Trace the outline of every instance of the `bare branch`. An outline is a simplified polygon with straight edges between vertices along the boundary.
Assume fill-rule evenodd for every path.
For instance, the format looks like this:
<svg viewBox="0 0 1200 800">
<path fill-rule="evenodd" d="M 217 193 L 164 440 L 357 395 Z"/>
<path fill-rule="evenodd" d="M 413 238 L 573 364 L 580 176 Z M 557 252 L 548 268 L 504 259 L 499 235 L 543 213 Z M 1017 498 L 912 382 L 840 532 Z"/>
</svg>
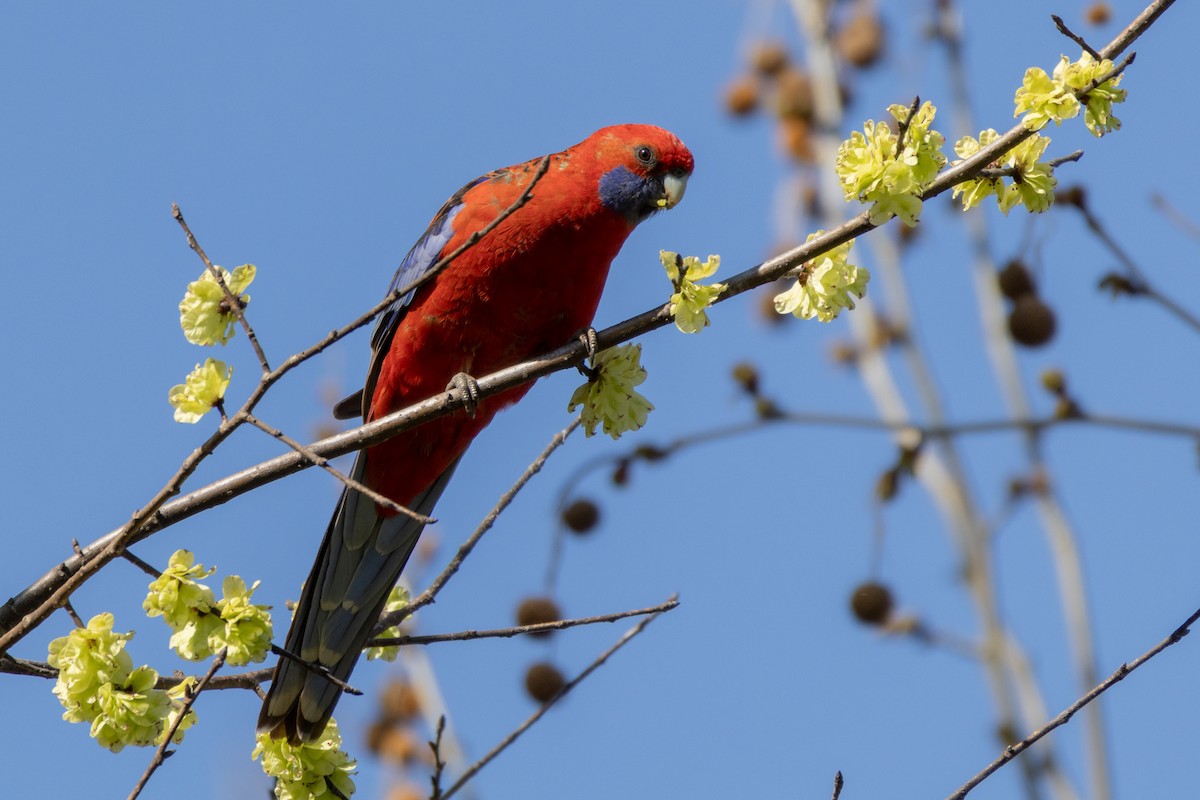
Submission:
<svg viewBox="0 0 1200 800">
<path fill-rule="evenodd" d="M 223 648 L 214 658 L 208 670 L 195 686 L 185 692 L 183 701 L 173 721 L 166 731 L 163 740 L 156 750 L 147 768 L 129 795 L 127 800 L 136 800 L 155 771 L 171 753 L 167 750 L 174 736 L 194 703 L 209 682 L 224 663 L 227 655 L 227 648 Z"/>
<path fill-rule="evenodd" d="M 947 800 L 962 800 L 980 783 L 1053 730 L 1067 723 L 1077 711 L 1086 706 L 1125 677 L 1167 648 L 1175 644 L 1190 632 L 1190 627 L 1200 619 L 1200 610 L 1197 610 L 1180 626 L 1163 640 L 1133 661 L 1121 665 L 1109 677 L 1069 706 L 1046 725 L 1030 734 L 1021 741 L 1006 748 L 1000 757 L 949 796 Z"/>
<path fill-rule="evenodd" d="M 374 630 L 381 631 L 398 624 L 419 609 L 434 602 L 437 595 L 458 570 L 480 540 L 491 528 L 500 514 L 512 501 L 529 480 L 540 471 L 552 453 L 560 447 L 582 421 L 578 416 L 572 423 L 554 436 L 546 447 L 484 518 L 466 542 L 461 546 L 445 569 L 423 593 L 405 607 L 382 617 Z"/>
<path fill-rule="evenodd" d="M 459 791 L 476 774 L 518 739 L 523 733 L 544 716 L 546 712 L 603 664 L 615 653 L 640 633 L 664 612 L 657 612 L 641 621 L 626 633 L 613 645 L 596 658 L 589 666 L 573 679 L 565 684 L 559 692 L 525 720 L 478 761 L 472 765 L 440 796 L 442 800 L 447 800 Z"/>
<path fill-rule="evenodd" d="M 177 222 L 185 234 L 189 246 L 203 262 L 207 271 L 222 290 L 227 304 L 245 332 L 258 359 L 262 372 L 268 375 L 271 371 L 269 362 L 257 338 L 255 331 L 246 318 L 241 299 L 231 291 L 218 267 L 214 265 L 196 239 L 185 220 L 178 204 L 172 203 L 172 216 Z"/>
<path fill-rule="evenodd" d="M 305 457 L 310 463 L 323 469 L 332 475 L 349 488 L 362 494 L 376 503 L 424 524 L 430 524 L 436 522 L 435 518 L 421 514 L 408 508 L 373 490 L 336 469 L 324 458 L 253 415 L 245 415 L 246 422 L 284 443 Z"/>
<path fill-rule="evenodd" d="M 674 596 L 666 601 L 656 606 L 582 618 L 577 618 L 497 629 L 460 631 L 454 633 L 392 637 L 380 637 L 368 641 L 366 647 L 423 645 L 454 641 L 463 641 L 486 638 L 511 638 L 519 635 L 540 633 L 565 629 L 578 626 L 613 622 L 630 617 L 656 614 L 671 610 L 680 604 L 678 599 Z"/>
<path fill-rule="evenodd" d="M 1076 34 L 1069 29 L 1061 17 L 1052 14 L 1051 18 L 1059 31 L 1061 33 L 1081 47 L 1087 53 L 1097 60 L 1102 60 L 1102 56 L 1081 37 Z"/>
</svg>

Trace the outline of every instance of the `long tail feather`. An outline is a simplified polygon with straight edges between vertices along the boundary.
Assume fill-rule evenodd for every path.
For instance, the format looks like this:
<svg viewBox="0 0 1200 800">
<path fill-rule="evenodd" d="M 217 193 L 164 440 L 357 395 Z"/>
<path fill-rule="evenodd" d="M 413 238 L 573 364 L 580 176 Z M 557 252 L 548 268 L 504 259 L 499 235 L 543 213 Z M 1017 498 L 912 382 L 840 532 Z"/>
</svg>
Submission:
<svg viewBox="0 0 1200 800">
<path fill-rule="evenodd" d="M 405 515 L 381 516 L 374 502 L 349 488 L 343 490 L 291 623 L 284 649 L 306 662 L 324 667 L 341 681 L 347 681 L 376 622 L 417 541 L 424 525 Z M 258 722 L 258 730 L 296 743 L 316 740 L 323 731 L 340 697 L 341 689 L 319 673 L 289 659 L 279 659 Z M 419 514 L 429 515 L 457 465 L 457 460 L 411 505 Z M 360 482 L 365 472 L 366 454 L 359 453 L 351 476 Z"/>
</svg>

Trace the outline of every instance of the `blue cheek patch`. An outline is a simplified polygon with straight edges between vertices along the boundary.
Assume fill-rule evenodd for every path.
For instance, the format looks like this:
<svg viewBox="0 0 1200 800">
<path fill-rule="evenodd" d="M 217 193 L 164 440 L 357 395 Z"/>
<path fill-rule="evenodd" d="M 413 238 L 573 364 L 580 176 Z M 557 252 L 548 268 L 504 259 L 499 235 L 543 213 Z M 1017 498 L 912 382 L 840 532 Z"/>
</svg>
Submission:
<svg viewBox="0 0 1200 800">
<path fill-rule="evenodd" d="M 655 201 L 660 193 L 653 180 L 636 175 L 624 166 L 617 166 L 604 174 L 599 181 L 599 195 L 603 206 L 632 219 L 641 219 L 655 211 Z"/>
</svg>

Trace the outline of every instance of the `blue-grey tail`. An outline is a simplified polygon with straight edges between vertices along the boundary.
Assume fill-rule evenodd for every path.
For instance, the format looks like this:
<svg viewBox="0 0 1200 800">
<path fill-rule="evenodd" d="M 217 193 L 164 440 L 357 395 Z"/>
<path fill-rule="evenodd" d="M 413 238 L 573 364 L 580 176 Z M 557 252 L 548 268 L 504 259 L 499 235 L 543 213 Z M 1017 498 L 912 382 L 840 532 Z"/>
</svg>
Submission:
<svg viewBox="0 0 1200 800">
<path fill-rule="evenodd" d="M 380 516 L 374 501 L 346 487 L 337 505 L 295 612 L 284 648 L 306 663 L 322 666 L 342 682 L 347 681 L 399 576 L 411 554 L 424 525 L 406 515 Z M 258 730 L 296 743 L 319 739 L 343 691 L 320 673 L 292 660 L 280 657 L 258 720 Z M 459 462 L 454 462 L 411 506 L 414 511 L 428 517 Z M 365 471 L 366 453 L 358 454 L 351 477 L 360 482 Z"/>
</svg>

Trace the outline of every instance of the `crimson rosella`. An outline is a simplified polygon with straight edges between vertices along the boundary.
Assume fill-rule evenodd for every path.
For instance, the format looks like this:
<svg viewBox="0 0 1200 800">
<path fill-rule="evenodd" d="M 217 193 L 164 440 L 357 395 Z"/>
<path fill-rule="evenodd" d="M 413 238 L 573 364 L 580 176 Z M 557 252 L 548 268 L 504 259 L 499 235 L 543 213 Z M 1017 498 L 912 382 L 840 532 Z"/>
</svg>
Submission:
<svg viewBox="0 0 1200 800">
<path fill-rule="evenodd" d="M 693 155 L 674 134 L 653 126 L 628 124 L 601 129 L 580 143 L 554 155 L 527 202 L 423 286 L 400 297 L 378 319 L 372 335 L 372 358 L 362 394 L 349 399 L 368 422 L 442 392 L 459 376 L 487 374 L 564 345 L 591 324 L 611 263 L 637 224 L 680 201 L 693 168 Z M 343 490 L 293 618 L 284 649 L 346 681 L 424 526 L 349 489 Z M 519 400 L 531 386 L 526 384 L 480 402 L 471 415 L 465 408 L 359 451 L 351 476 L 377 493 L 428 516 L 469 444 L 500 409 Z M 440 259 L 497 218 L 524 193 L 541 163 L 541 158 L 488 173 L 463 187 L 444 205 L 399 267 L 390 287 L 395 292 L 422 276 Z M 258 721 L 258 729 L 298 743 L 320 737 L 341 694 L 339 687 L 302 663 L 280 659 Z"/>
</svg>

